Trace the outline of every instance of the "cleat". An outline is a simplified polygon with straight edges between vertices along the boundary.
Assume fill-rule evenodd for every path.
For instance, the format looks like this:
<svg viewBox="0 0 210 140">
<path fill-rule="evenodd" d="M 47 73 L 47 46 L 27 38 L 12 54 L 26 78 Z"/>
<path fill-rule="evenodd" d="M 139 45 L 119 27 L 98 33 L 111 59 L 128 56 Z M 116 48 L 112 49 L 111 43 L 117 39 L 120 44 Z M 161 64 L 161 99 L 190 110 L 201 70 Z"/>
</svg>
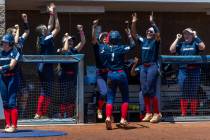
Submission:
<svg viewBox="0 0 210 140">
<path fill-rule="evenodd" d="M 5 128 L 5 132 L 8 133 L 12 133 L 16 132 L 17 128 L 13 126 L 12 126 Z"/>
<path fill-rule="evenodd" d="M 156 123 L 160 122 L 160 121 L 162 117 L 162 115 L 155 113 L 154 114 L 151 120 L 149 121 L 152 123 Z"/>
<path fill-rule="evenodd" d="M 116 125 L 117 127 L 122 128 L 127 128 L 128 126 L 128 122 L 125 120 L 121 120 L 119 124 Z"/>
<path fill-rule="evenodd" d="M 108 119 L 105 120 L 106 126 L 107 131 L 108 130 L 112 130 L 112 120 Z"/>
<path fill-rule="evenodd" d="M 97 110 L 97 115 L 98 119 L 102 119 L 103 118 L 102 111 L 103 110 Z"/>
<path fill-rule="evenodd" d="M 153 117 L 154 116 L 150 113 L 146 113 L 145 117 L 141 120 L 144 122 L 150 122 L 150 121 Z"/>
<path fill-rule="evenodd" d="M 34 119 L 41 119 L 41 115 L 37 114 L 35 114 Z"/>
</svg>

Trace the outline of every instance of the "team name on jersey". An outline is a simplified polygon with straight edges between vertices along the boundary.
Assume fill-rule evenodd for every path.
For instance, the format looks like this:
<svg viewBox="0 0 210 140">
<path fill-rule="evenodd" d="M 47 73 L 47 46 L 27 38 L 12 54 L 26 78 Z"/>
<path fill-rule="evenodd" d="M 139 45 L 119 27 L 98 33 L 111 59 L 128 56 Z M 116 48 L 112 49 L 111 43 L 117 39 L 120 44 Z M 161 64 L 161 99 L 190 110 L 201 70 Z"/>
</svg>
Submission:
<svg viewBox="0 0 210 140">
<path fill-rule="evenodd" d="M 181 50 L 186 51 L 190 51 L 196 49 L 194 48 L 184 48 Z"/>
<path fill-rule="evenodd" d="M 142 49 L 147 50 L 151 49 L 149 48 L 151 47 L 142 47 Z"/>
</svg>

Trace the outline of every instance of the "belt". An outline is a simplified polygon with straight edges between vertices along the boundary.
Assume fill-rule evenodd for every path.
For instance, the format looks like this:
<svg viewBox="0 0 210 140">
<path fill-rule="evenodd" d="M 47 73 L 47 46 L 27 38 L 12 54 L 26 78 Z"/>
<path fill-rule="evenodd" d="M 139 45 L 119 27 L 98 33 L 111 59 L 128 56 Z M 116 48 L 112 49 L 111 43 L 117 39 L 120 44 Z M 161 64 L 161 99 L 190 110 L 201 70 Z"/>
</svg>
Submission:
<svg viewBox="0 0 210 140">
<path fill-rule="evenodd" d="M 71 75 L 75 74 L 74 71 L 68 71 L 65 73 Z"/>
<path fill-rule="evenodd" d="M 144 63 L 143 66 L 145 67 L 149 67 L 153 64 L 149 63 Z"/>
<path fill-rule="evenodd" d="M 104 69 L 100 69 L 95 72 L 98 74 L 103 74 L 108 72 L 109 70 L 105 68 Z"/>
<path fill-rule="evenodd" d="M 7 73 L 3 74 L 3 76 L 14 76 L 16 74 L 14 73 Z"/>
<path fill-rule="evenodd" d="M 110 70 L 110 72 L 124 72 L 124 70 L 120 70 L 122 69 L 118 70 L 114 71 L 116 70 L 112 71 L 114 70 Z"/>
</svg>

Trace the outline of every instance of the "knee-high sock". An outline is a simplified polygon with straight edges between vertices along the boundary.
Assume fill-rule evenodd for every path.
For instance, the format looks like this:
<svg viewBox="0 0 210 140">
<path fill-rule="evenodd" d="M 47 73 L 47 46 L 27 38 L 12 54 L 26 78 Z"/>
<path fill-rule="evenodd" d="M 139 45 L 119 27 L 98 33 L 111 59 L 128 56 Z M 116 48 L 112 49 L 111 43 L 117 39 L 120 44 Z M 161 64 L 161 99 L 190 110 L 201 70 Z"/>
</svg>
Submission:
<svg viewBox="0 0 210 140">
<path fill-rule="evenodd" d="M 198 101 L 197 99 L 192 99 L 190 104 L 191 110 L 192 115 L 196 115 L 197 111 Z"/>
<path fill-rule="evenodd" d="M 17 108 L 13 108 L 15 109 L 11 109 L 11 115 L 12 125 L 14 125 L 15 129 L 17 127 L 18 113 L 18 112 Z"/>
<path fill-rule="evenodd" d="M 106 104 L 106 117 L 111 117 L 112 115 L 112 108 L 113 108 L 112 104 Z"/>
<path fill-rule="evenodd" d="M 159 108 L 158 104 L 159 106 L 158 102 L 158 98 L 156 96 L 152 97 L 153 106 L 154 112 L 155 113 L 159 113 Z"/>
<path fill-rule="evenodd" d="M 11 110 L 9 109 L 4 109 L 4 113 L 5 117 L 6 125 L 9 126 L 11 125 Z"/>
<path fill-rule="evenodd" d="M 151 106 L 149 105 L 151 105 L 150 101 L 150 97 L 146 97 L 148 96 L 144 97 L 145 109 L 146 113 L 151 113 Z"/>
<path fill-rule="evenodd" d="M 41 95 L 42 96 L 39 96 L 37 108 L 37 114 L 39 115 L 43 115 L 43 107 L 45 99 L 45 96 Z"/>
<path fill-rule="evenodd" d="M 51 98 L 46 96 L 45 99 L 43 109 L 43 115 L 46 115 L 48 108 L 51 102 Z"/>
<path fill-rule="evenodd" d="M 98 110 L 102 110 L 104 103 L 105 103 L 104 100 L 100 99 L 99 101 L 98 99 Z"/>
<path fill-rule="evenodd" d="M 62 117 L 64 117 L 65 109 L 65 105 L 64 104 L 60 104 L 60 112 Z"/>
<path fill-rule="evenodd" d="M 180 102 L 181 107 L 181 111 L 182 115 L 186 115 L 187 113 L 188 100 L 184 99 L 181 99 Z"/>
<path fill-rule="evenodd" d="M 121 105 L 121 117 L 126 120 L 127 116 L 128 108 L 128 104 L 129 103 L 125 102 Z"/>
</svg>

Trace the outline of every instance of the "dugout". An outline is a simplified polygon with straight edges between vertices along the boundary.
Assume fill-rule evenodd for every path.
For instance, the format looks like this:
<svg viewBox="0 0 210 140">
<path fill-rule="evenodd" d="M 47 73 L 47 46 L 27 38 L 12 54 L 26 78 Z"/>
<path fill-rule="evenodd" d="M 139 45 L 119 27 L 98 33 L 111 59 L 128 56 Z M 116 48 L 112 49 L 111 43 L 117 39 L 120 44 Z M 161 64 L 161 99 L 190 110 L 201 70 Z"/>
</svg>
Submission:
<svg viewBox="0 0 210 140">
<path fill-rule="evenodd" d="M 210 2 L 207 0 L 136 0 L 117 0 L 115 1 L 107 0 L 54 0 L 55 4 L 59 6 L 58 15 L 61 26 L 61 31 L 55 41 L 56 46 L 59 48 L 61 43 L 61 39 L 65 31 L 75 35 L 79 38 L 75 27 L 78 24 L 83 24 L 87 42 L 82 52 L 85 54 L 85 65 L 95 65 L 95 60 L 91 43 L 91 28 L 92 20 L 99 18 L 101 19 L 102 30 L 108 31 L 112 29 L 116 29 L 120 31 L 124 39 L 122 39 L 126 42 L 124 30 L 124 20 L 131 20 L 131 15 L 133 11 L 136 11 L 140 20 L 137 25 L 138 32 L 144 35 L 146 30 L 149 26 L 149 22 L 148 18 L 150 11 L 154 11 L 155 21 L 160 29 L 162 38 L 160 54 L 169 54 L 169 46 L 174 39 L 177 33 L 182 32 L 183 29 L 187 27 L 191 27 L 196 30 L 201 38 L 205 42 L 206 46 L 210 45 L 209 35 L 210 29 L 207 28 L 210 22 Z M 30 23 L 31 33 L 27 41 L 23 51 L 25 55 L 33 55 L 36 50 L 35 46 L 36 40 L 35 27 L 41 23 L 48 23 L 48 14 L 46 14 L 45 5 L 53 1 L 45 0 L 24 0 L 20 1 L 8 0 L 0 0 L 1 19 L 0 34 L 3 34 L 4 29 L 17 23 L 21 24 L 20 14 L 24 12 L 28 14 L 29 21 Z M 139 55 L 139 49 L 135 47 L 135 50 L 128 55 L 128 58 Z M 35 73 L 35 70 L 31 71 L 28 67 L 24 72 L 30 73 L 29 77 Z M 207 47 L 204 54 L 210 54 L 210 49 Z"/>
</svg>

